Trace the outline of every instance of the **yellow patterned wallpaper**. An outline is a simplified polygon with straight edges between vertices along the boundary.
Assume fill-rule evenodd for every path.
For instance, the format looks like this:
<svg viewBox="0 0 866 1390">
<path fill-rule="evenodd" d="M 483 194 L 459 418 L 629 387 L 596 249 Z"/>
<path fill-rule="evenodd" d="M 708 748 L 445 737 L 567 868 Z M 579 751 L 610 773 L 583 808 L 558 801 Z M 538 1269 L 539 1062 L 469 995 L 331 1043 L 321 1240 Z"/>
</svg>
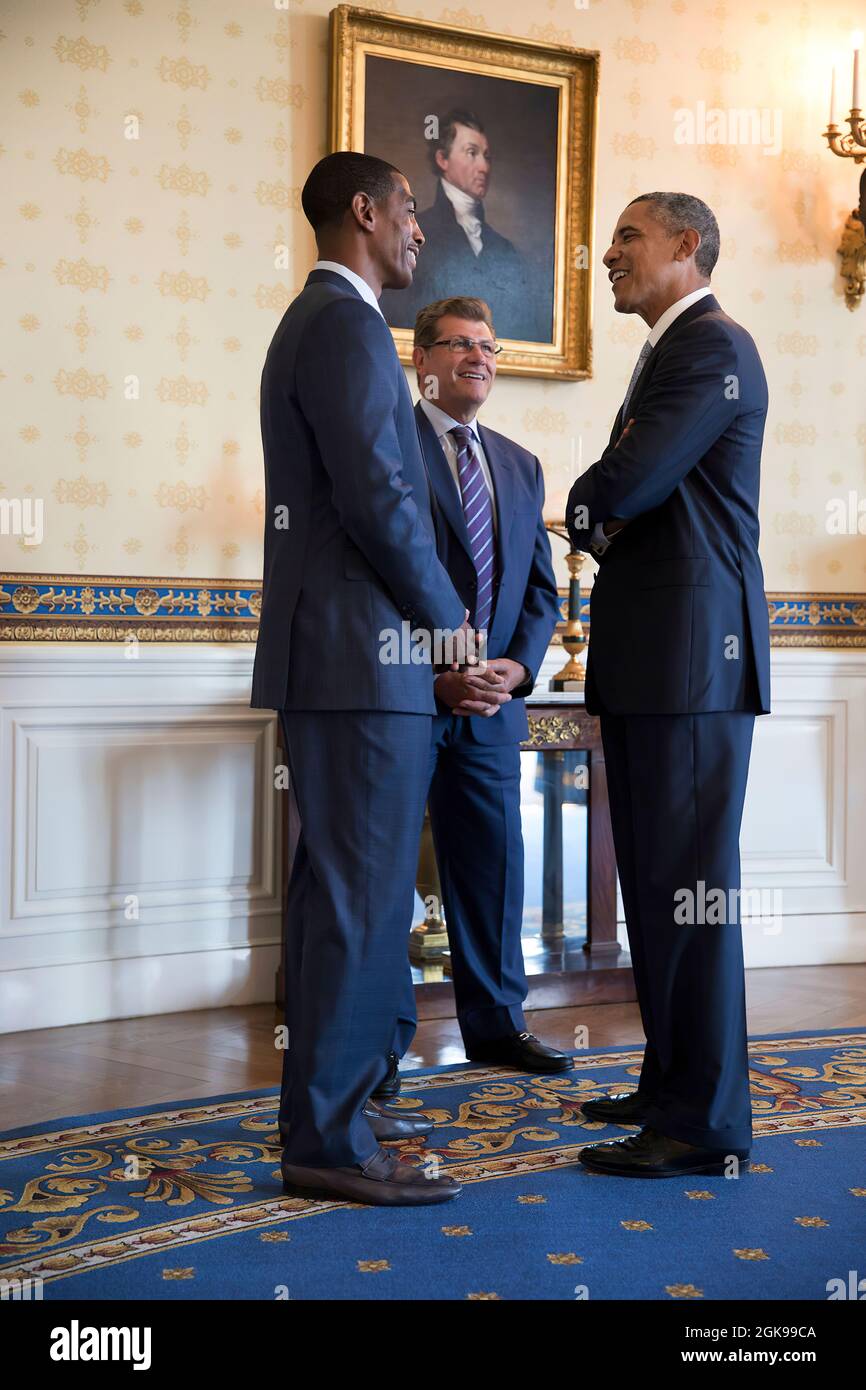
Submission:
<svg viewBox="0 0 866 1390">
<path fill-rule="evenodd" d="M 263 485 L 257 398 L 263 354 L 286 303 L 302 285 L 315 248 L 298 200 L 305 174 L 326 149 L 328 0 L 3 0 L 0 10 L 3 116 L 0 161 L 6 190 L 0 269 L 6 327 L 0 369 L 4 442 L 0 465 L 0 498 L 43 499 L 43 542 L 0 534 L 4 571 L 253 578 L 260 576 Z M 866 590 L 864 538 L 826 533 L 827 500 L 866 492 L 866 302 L 853 314 L 845 308 L 835 252 L 860 172 L 824 146 L 831 58 L 857 23 L 856 8 L 790 0 L 535 0 L 419 9 L 387 2 L 370 8 L 600 50 L 602 57 L 594 297 L 595 379 L 580 384 L 500 378 L 483 418 L 540 455 L 554 506 L 579 458 L 585 467 L 603 447 L 646 330 L 639 320 L 614 316 L 600 257 L 621 207 L 638 192 L 674 187 L 697 193 L 716 208 L 723 248 L 713 285 L 724 307 L 754 334 L 764 359 L 771 390 L 762 505 L 764 563 L 768 590 Z M 760 144 L 677 143 L 677 113 L 700 106 L 757 109 L 782 126 L 778 151 L 765 154 Z"/>
</svg>

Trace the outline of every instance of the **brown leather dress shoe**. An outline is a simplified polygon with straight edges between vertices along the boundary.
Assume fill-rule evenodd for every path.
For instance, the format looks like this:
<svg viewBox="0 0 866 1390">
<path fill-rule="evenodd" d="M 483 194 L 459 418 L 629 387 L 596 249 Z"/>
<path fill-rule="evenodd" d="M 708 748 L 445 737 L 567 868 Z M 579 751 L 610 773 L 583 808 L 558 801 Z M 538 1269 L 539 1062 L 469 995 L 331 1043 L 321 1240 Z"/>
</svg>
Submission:
<svg viewBox="0 0 866 1390">
<path fill-rule="evenodd" d="M 370 1127 L 375 1138 L 380 1142 L 394 1142 L 409 1138 L 423 1137 L 433 1132 L 434 1125 L 431 1121 L 392 1110 L 369 1099 L 362 1112 Z M 279 1143 L 284 1146 L 287 1141 L 287 1134 L 280 1125 L 279 1130 Z"/>
<path fill-rule="evenodd" d="M 370 1099 L 365 1106 L 362 1113 L 369 1123 L 375 1137 L 381 1142 L 386 1142 L 428 1135 L 433 1132 L 434 1125 L 431 1121 L 393 1110 Z"/>
<path fill-rule="evenodd" d="M 457 1197 L 462 1190 L 460 1185 L 448 1176 L 427 1177 L 422 1169 L 409 1164 L 399 1162 L 395 1154 L 380 1148 L 363 1165 L 337 1168 L 316 1168 L 282 1163 L 283 1192 L 287 1195 L 309 1198 L 315 1197 L 351 1201 L 364 1204 L 388 1206 L 425 1205 L 445 1202 Z"/>
</svg>

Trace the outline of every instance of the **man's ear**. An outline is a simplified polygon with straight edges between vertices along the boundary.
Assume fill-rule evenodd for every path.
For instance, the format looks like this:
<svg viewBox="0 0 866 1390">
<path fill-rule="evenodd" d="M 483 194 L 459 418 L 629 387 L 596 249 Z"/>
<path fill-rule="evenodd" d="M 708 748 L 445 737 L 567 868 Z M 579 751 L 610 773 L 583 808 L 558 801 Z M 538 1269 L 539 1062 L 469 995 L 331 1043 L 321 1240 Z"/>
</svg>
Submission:
<svg viewBox="0 0 866 1390">
<path fill-rule="evenodd" d="M 683 260 L 687 259 L 695 254 L 701 243 L 702 238 L 695 228 L 685 228 L 681 234 L 680 241 L 675 253 L 675 259 L 679 260 Z"/>
<path fill-rule="evenodd" d="M 351 202 L 349 212 L 354 221 L 366 231 L 372 231 L 375 219 L 375 204 L 368 194 L 364 192 L 357 192 Z"/>
</svg>

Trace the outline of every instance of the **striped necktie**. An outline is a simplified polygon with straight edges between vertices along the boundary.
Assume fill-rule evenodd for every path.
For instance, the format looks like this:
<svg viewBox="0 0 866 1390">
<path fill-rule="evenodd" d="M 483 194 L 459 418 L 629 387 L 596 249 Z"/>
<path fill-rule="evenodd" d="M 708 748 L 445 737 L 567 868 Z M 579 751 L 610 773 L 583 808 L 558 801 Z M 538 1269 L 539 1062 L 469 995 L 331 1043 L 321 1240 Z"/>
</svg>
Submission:
<svg viewBox="0 0 866 1390">
<path fill-rule="evenodd" d="M 624 427 L 627 423 L 628 419 L 626 412 L 634 389 L 652 349 L 653 348 L 648 338 L 643 344 L 628 386 L 621 410 L 621 422 Z"/>
<path fill-rule="evenodd" d="M 474 433 L 465 426 L 457 425 L 449 431 L 456 446 L 458 478 L 470 544 L 470 551 L 477 575 L 476 603 L 471 625 L 478 631 L 487 630 L 492 612 L 496 564 L 492 498 L 485 482 L 479 458 L 474 446 Z"/>
</svg>

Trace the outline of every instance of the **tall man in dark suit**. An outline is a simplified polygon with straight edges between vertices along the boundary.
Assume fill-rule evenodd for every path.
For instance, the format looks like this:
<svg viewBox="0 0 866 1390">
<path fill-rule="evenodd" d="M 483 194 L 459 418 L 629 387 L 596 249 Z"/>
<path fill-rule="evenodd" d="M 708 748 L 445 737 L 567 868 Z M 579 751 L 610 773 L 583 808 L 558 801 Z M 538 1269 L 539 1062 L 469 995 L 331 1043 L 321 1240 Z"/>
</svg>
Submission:
<svg viewBox="0 0 866 1390">
<path fill-rule="evenodd" d="M 458 285 L 462 294 L 483 299 L 491 304 L 501 336 L 518 340 L 547 341 L 552 337 L 552 296 L 543 274 L 534 274 L 529 261 L 508 238 L 495 230 L 486 219 L 484 205 L 492 177 L 493 155 L 483 124 L 475 112 L 455 107 L 440 119 L 437 139 L 429 141 L 429 158 L 437 183 L 433 205 L 418 216 L 428 244 L 412 286 L 404 293 L 384 292 L 381 306 L 388 322 L 395 326 L 410 326 L 424 306 L 450 295 Z"/>
<path fill-rule="evenodd" d="M 489 308 L 481 299 L 460 296 L 427 305 L 416 319 L 413 358 L 421 397 L 415 410 L 425 461 L 432 486 L 439 556 L 469 612 L 473 628 L 487 632 L 487 669 L 442 672 L 435 680 L 437 710 L 431 743 L 429 809 L 450 942 L 458 1020 L 468 1058 L 538 1072 L 562 1071 L 572 1064 L 569 1056 L 545 1045 L 527 1031 L 522 1008 L 527 990 L 521 943 L 524 867 L 520 806 L 520 743 L 529 734 L 523 697 L 530 694 L 560 611 L 543 511 L 544 488 L 540 462 L 528 450 L 476 420 L 495 380 L 497 347 Z M 398 1057 L 408 1049 L 417 1024 L 409 970 L 394 1047 Z"/>
<path fill-rule="evenodd" d="M 401 1137 L 403 1122 L 371 1111 L 369 1098 L 384 1074 L 404 975 L 419 841 L 426 795 L 431 723 L 436 710 L 430 665 L 383 662 L 382 641 L 405 621 L 431 629 L 459 629 L 466 609 L 439 560 L 410 392 L 376 299 L 384 286 L 408 286 L 423 242 L 410 187 L 397 169 L 368 155 L 332 153 L 315 166 L 302 190 L 302 207 L 314 229 L 321 258 L 284 316 L 271 343 L 262 378 L 261 415 L 266 474 L 265 566 L 261 617 L 251 704 L 279 710 L 302 830 L 288 892 L 285 1007 L 290 1041 L 284 1057 L 280 1118 L 284 1190 L 304 1194 L 319 1192 L 372 1204 L 419 1204 L 450 1199 L 461 1190 L 450 1178 L 429 1177 L 380 1148 L 379 1139 Z"/>
<path fill-rule="evenodd" d="M 574 546 L 600 555 L 592 597 L 586 708 L 600 714 L 616 853 L 646 1045 L 638 1090 L 583 1105 L 589 1118 L 643 1126 L 637 1135 L 584 1148 L 579 1159 L 594 1171 L 637 1177 L 728 1171 L 747 1160 L 752 1139 L 739 898 L 739 836 L 755 715 L 769 711 L 769 627 L 757 539 L 760 461 L 768 398 L 764 371 L 752 337 L 722 311 L 708 284 L 719 253 L 718 224 L 707 204 L 689 195 L 653 192 L 633 201 L 621 215 L 605 258 L 617 312 L 639 314 L 650 328 L 607 448 L 571 489 L 567 512 Z"/>
</svg>

